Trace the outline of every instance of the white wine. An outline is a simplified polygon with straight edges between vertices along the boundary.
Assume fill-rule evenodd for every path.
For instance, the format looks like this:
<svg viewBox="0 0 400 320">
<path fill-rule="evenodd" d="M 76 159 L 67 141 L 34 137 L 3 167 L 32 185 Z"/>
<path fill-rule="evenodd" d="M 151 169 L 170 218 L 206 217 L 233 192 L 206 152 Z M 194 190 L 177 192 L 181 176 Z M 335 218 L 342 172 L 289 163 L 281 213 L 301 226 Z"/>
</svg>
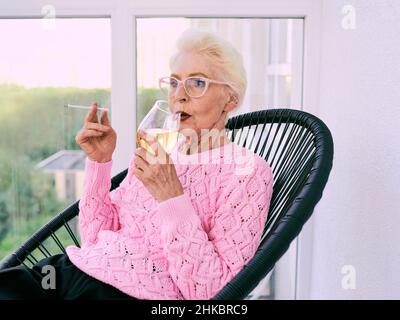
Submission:
<svg viewBox="0 0 400 320">
<path fill-rule="evenodd" d="M 152 154 L 155 154 L 150 145 L 152 143 L 156 140 L 169 155 L 178 141 L 178 134 L 179 136 L 178 130 L 169 130 L 157 128 L 153 128 L 151 129 L 141 130 L 142 134 L 142 138 L 137 132 L 137 142 L 139 146 L 144 148 Z"/>
</svg>

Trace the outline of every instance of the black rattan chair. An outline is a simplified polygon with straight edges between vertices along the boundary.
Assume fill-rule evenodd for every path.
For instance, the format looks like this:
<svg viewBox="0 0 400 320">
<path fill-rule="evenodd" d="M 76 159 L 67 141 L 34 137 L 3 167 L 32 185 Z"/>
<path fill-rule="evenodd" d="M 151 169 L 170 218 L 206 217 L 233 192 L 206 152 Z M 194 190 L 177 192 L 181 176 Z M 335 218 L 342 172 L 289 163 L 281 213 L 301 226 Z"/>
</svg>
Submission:
<svg viewBox="0 0 400 320">
<path fill-rule="evenodd" d="M 265 159 L 273 169 L 274 179 L 273 193 L 270 206 L 269 213 L 261 243 L 254 257 L 235 278 L 230 281 L 213 299 L 244 299 L 271 270 L 279 259 L 287 250 L 290 244 L 300 232 L 304 224 L 308 220 L 321 197 L 329 176 L 332 165 L 333 155 L 333 141 L 329 129 L 320 119 L 308 113 L 296 110 L 286 109 L 271 109 L 240 115 L 229 119 L 226 127 L 227 133 L 232 141 L 253 151 Z M 79 238 L 73 231 L 74 227 L 71 223 L 77 216 L 79 212 L 79 200 L 54 217 L 13 253 L 4 259 L 0 264 L 0 269 L 24 264 L 29 267 L 41 259 L 57 253 L 64 252 L 67 245 L 74 244 L 79 246 Z M 127 174 L 127 169 L 112 178 L 112 190 L 117 187 Z M 55 247 L 59 252 L 54 252 Z M 62 240 L 68 237 L 68 241 Z"/>
</svg>

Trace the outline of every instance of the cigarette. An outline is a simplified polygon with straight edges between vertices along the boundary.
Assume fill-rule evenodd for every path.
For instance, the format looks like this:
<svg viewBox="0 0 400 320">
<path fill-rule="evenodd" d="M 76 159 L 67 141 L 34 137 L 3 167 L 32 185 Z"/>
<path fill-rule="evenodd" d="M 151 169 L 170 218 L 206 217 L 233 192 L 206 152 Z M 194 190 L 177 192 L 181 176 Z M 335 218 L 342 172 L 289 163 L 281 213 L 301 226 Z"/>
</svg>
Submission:
<svg viewBox="0 0 400 320">
<path fill-rule="evenodd" d="M 89 106 L 75 105 L 70 104 L 66 104 L 65 106 L 64 104 L 64 107 L 69 108 L 87 109 L 91 109 L 93 107 Z M 100 110 L 104 110 L 108 111 L 108 108 L 102 108 L 98 107 L 97 109 Z"/>
</svg>

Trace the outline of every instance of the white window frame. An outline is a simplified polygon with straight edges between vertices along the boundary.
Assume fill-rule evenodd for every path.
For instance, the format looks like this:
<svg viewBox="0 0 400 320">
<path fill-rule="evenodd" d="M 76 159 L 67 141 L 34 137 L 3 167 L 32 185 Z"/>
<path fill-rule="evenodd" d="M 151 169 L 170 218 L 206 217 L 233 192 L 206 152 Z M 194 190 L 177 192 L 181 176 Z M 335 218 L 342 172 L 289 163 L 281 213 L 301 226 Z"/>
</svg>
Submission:
<svg viewBox="0 0 400 320">
<path fill-rule="evenodd" d="M 112 125 L 118 133 L 117 147 L 114 157 L 113 174 L 125 169 L 129 160 L 135 149 L 136 113 L 136 29 L 135 19 L 139 17 L 208 17 L 212 18 L 223 17 L 253 17 L 264 18 L 275 17 L 304 19 L 304 58 L 303 67 L 302 110 L 309 112 L 318 116 L 319 87 L 320 35 L 322 0 L 251 0 L 237 2 L 233 0 L 204 0 L 200 2 L 193 0 L 170 0 L 166 2 L 159 0 L 101 0 L 93 1 L 71 0 L 54 0 L 47 2 L 35 0 L 17 0 L 0 2 L 0 18 L 43 18 L 42 9 L 44 5 L 51 4 L 55 7 L 57 17 L 106 17 L 111 19 L 112 87 L 111 97 L 112 111 Z M 308 299 L 310 295 L 311 274 L 312 270 L 312 217 L 306 225 L 294 244 L 298 249 L 295 257 L 296 265 L 295 284 L 292 295 L 292 299 Z"/>
</svg>

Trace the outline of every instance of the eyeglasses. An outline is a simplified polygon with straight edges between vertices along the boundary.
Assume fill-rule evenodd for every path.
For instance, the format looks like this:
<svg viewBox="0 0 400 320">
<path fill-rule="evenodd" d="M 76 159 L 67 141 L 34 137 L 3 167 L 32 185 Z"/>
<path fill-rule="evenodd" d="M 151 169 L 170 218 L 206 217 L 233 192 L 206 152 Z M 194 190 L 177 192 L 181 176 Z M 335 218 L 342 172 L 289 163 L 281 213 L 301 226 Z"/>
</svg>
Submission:
<svg viewBox="0 0 400 320">
<path fill-rule="evenodd" d="M 159 86 L 161 90 L 165 93 L 169 95 L 174 94 L 181 83 L 183 83 L 184 89 L 188 96 L 194 98 L 198 98 L 204 95 L 208 88 L 210 83 L 220 84 L 227 85 L 234 89 L 231 83 L 213 80 L 203 77 L 189 77 L 183 80 L 179 80 L 174 77 L 164 77 L 159 80 Z"/>
</svg>

